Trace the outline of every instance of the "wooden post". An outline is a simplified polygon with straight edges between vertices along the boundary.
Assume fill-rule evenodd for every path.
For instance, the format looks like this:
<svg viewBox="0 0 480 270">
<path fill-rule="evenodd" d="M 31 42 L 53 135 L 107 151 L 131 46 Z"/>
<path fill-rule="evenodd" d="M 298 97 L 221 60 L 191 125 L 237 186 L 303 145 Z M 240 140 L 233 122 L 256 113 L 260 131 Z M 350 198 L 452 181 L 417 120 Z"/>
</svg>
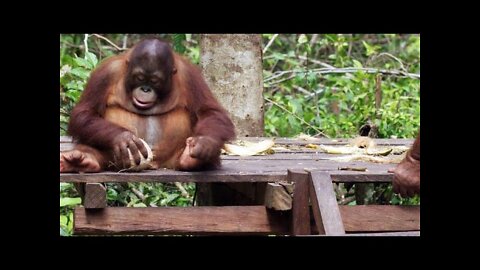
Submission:
<svg viewBox="0 0 480 270">
<path fill-rule="evenodd" d="M 84 194 L 83 204 L 86 209 L 92 209 L 105 208 L 107 207 L 106 190 L 105 186 L 101 183 L 86 183 L 85 188 L 85 196 Z"/>
<path fill-rule="evenodd" d="M 292 228 L 291 226 L 292 235 L 311 235 L 310 219 L 309 196 L 309 180 L 308 173 L 303 171 L 294 171 L 288 170 L 288 174 L 287 177 L 288 181 L 293 181 L 295 184 L 293 195 L 292 212 Z"/>
<path fill-rule="evenodd" d="M 333 235 L 345 235 L 345 230 L 333 187 L 333 183 L 329 174 L 321 171 L 314 171 L 309 173 L 310 177 L 310 195 L 312 202 L 312 207 L 317 228 L 320 234 Z"/>
</svg>

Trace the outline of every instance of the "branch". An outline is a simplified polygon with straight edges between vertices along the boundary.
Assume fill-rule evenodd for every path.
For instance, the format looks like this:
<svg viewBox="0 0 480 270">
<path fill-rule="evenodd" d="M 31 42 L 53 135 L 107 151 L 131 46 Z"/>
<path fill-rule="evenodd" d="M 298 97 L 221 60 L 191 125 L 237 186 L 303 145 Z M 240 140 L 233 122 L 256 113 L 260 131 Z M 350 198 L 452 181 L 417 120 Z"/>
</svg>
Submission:
<svg viewBox="0 0 480 270">
<path fill-rule="evenodd" d="M 293 88 L 305 94 L 307 95 L 305 96 L 310 96 L 310 95 L 314 96 L 314 93 L 311 92 L 307 90 L 306 89 L 296 85 L 293 85 Z"/>
<path fill-rule="evenodd" d="M 310 47 L 313 47 L 316 42 L 318 38 L 319 34 L 313 34 L 311 39 L 310 42 Z"/>
<path fill-rule="evenodd" d="M 318 134 L 320 134 L 327 138 L 329 138 L 329 136 L 328 136 L 322 132 L 322 131 L 306 122 L 305 120 L 299 117 L 292 112 L 291 112 L 287 109 L 278 103 L 268 98 L 264 97 L 264 99 L 270 102 L 286 112 L 299 120 L 304 124 L 318 132 Z"/>
<path fill-rule="evenodd" d="M 145 203 L 146 198 L 143 193 L 142 193 L 138 190 L 137 189 L 132 187 L 131 189 L 134 194 Z"/>
<path fill-rule="evenodd" d="M 123 38 L 123 42 L 122 49 L 124 50 L 128 49 L 126 48 L 127 42 L 128 34 L 125 34 Z"/>
<path fill-rule="evenodd" d="M 292 75 L 286 78 L 275 81 L 270 83 L 267 87 L 271 87 L 272 86 L 288 80 L 295 78 L 296 76 L 297 75 L 293 74 Z"/>
<path fill-rule="evenodd" d="M 181 191 L 183 197 L 188 198 L 190 197 L 189 194 L 180 182 L 175 182 L 176 187 Z"/>
<path fill-rule="evenodd" d="M 341 200 L 338 204 L 341 205 L 347 205 L 352 202 L 355 201 L 356 197 L 355 199 L 355 196 L 351 196 L 353 197 L 346 197 L 346 198 Z"/>
<path fill-rule="evenodd" d="M 269 41 L 263 50 L 263 54 L 265 54 L 268 49 L 276 38 L 277 38 L 278 34 L 274 34 L 272 38 Z"/>
<path fill-rule="evenodd" d="M 313 63 L 323 66 L 327 68 L 335 68 L 335 67 L 320 61 L 305 57 L 306 56 L 298 56 L 299 59 L 303 60 L 307 60 Z"/>
<path fill-rule="evenodd" d="M 84 37 L 85 55 L 86 58 L 88 51 L 88 39 L 89 35 L 87 34 L 85 34 Z"/>
<path fill-rule="evenodd" d="M 381 53 L 375 56 L 374 57 L 372 60 L 375 60 L 381 57 L 382 56 L 387 56 L 397 61 L 400 65 L 401 70 L 406 72 L 406 70 L 404 66 L 402 61 L 400 59 L 389 53 L 388 53 L 385 52 Z"/>
<path fill-rule="evenodd" d="M 274 73 L 273 75 L 263 80 L 267 82 L 275 78 L 277 78 L 286 74 L 297 73 L 306 73 L 310 72 L 318 74 L 341 73 L 354 73 L 359 71 L 363 71 L 367 73 L 379 73 L 389 75 L 400 76 L 420 79 L 420 74 L 415 74 L 397 70 L 388 70 L 373 68 L 361 68 L 349 67 L 347 68 L 322 68 L 306 70 L 292 70 L 276 72 L 277 74 Z"/>
<path fill-rule="evenodd" d="M 105 37 L 101 35 L 96 34 L 92 34 L 92 36 L 94 36 L 98 38 L 100 38 L 106 41 L 116 49 L 120 51 L 126 50 L 126 48 L 121 48 L 119 47 L 114 43 Z"/>
</svg>

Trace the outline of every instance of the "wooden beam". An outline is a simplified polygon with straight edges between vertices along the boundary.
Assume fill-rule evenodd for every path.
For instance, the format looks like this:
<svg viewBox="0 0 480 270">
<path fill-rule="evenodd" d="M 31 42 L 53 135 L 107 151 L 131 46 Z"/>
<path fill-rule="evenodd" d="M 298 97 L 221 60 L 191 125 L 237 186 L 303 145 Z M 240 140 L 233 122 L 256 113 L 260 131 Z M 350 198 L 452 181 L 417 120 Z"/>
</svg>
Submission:
<svg viewBox="0 0 480 270">
<path fill-rule="evenodd" d="M 333 145 L 345 145 L 349 143 L 350 139 L 340 138 L 333 139 L 323 138 L 314 138 L 311 140 L 305 140 L 293 138 L 280 137 L 276 137 L 274 142 L 278 145 L 286 144 L 297 145 L 306 145 L 312 143 L 316 144 Z M 405 145 L 407 146 L 413 144 L 414 139 L 380 139 L 376 138 L 375 141 L 377 145 Z M 248 137 L 238 136 L 238 139 L 241 140 L 255 142 L 261 141 L 271 138 L 265 137 L 256 137 L 250 136 Z M 60 136 L 60 144 L 67 143 L 73 143 L 72 137 L 68 136 Z"/>
<path fill-rule="evenodd" d="M 103 184 L 99 183 L 86 183 L 85 189 L 85 193 L 83 201 L 83 206 L 88 209 L 94 209 L 103 208 L 107 207 L 106 190 L 106 188 Z"/>
<path fill-rule="evenodd" d="M 402 231 L 416 231 L 420 230 L 420 206 L 408 206 L 386 205 L 365 205 L 349 206 L 345 205 L 340 207 L 340 211 L 345 229 L 347 232 L 359 232 Z"/>
<path fill-rule="evenodd" d="M 408 231 L 406 232 L 395 232 L 377 233 L 369 233 L 347 234 L 346 236 L 387 236 L 420 236 L 420 231 Z"/>
<path fill-rule="evenodd" d="M 310 180 L 310 197 L 312 201 L 312 207 L 317 228 L 320 234 L 333 235 L 341 235 L 345 234 L 345 231 L 336 198 L 331 178 L 328 173 L 320 171 L 309 172 Z"/>
<path fill-rule="evenodd" d="M 339 165 L 339 162 L 333 162 L 309 160 L 223 160 L 221 169 L 213 171 L 193 172 L 186 172 L 163 169 L 138 172 L 127 172 L 119 173 L 113 172 L 91 173 L 60 173 L 60 182 L 94 183 L 109 182 L 220 182 L 273 182 L 286 181 L 287 174 L 286 169 L 299 170 L 309 169 L 330 172 L 333 182 L 345 182 L 388 183 L 393 180 L 393 174 L 386 171 L 393 166 L 390 164 L 384 164 L 364 163 L 360 165 L 367 168 L 367 172 L 348 171 L 338 170 L 338 166 L 356 166 L 348 163 Z"/>
<path fill-rule="evenodd" d="M 293 193 L 292 214 L 292 235 L 307 235 L 311 234 L 310 220 L 309 197 L 309 182 L 308 173 L 304 171 L 300 171 L 288 170 L 288 174 L 287 179 L 295 184 L 295 188 Z"/>
<path fill-rule="evenodd" d="M 154 208 L 108 207 L 100 211 L 91 212 L 81 207 L 75 208 L 74 217 L 74 235 L 81 235 L 116 234 L 131 235 L 141 234 L 150 235 L 159 234 L 182 235 L 191 235 L 204 234 L 208 235 L 223 234 L 256 234 L 267 235 L 272 234 L 285 235 L 289 234 L 288 213 L 268 210 L 265 206 L 225 206 L 223 207 L 162 207 Z"/>
</svg>

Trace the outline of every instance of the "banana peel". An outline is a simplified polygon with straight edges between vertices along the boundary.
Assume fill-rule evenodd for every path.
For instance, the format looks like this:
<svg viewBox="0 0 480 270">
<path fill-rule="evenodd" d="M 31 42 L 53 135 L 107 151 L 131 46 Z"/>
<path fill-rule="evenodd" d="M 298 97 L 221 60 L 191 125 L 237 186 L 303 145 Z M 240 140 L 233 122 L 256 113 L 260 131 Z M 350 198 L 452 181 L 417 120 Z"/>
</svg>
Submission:
<svg viewBox="0 0 480 270">
<path fill-rule="evenodd" d="M 268 152 L 274 145 L 274 141 L 272 140 L 265 140 L 257 143 L 244 141 L 241 143 L 244 145 L 230 144 L 225 144 L 223 148 L 225 152 L 229 155 L 247 156 L 251 156 L 260 154 L 266 152 Z"/>
<path fill-rule="evenodd" d="M 344 156 L 328 158 L 325 159 L 340 162 L 364 161 L 366 162 L 383 163 L 385 164 L 390 163 L 400 163 L 403 158 L 405 157 L 405 153 L 401 155 L 395 155 L 387 157 L 374 156 L 363 154 L 356 154 Z"/>
<path fill-rule="evenodd" d="M 310 141 L 314 141 L 319 139 L 305 134 L 301 133 L 302 134 L 297 135 L 295 138 L 299 140 Z"/>
</svg>

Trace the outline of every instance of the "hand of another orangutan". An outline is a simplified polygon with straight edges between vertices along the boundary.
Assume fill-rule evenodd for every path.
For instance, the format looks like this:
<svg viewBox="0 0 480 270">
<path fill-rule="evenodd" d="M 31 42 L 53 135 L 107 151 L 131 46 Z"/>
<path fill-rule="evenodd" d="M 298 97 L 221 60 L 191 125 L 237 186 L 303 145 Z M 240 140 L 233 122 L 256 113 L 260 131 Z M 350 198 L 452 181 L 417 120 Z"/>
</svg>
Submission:
<svg viewBox="0 0 480 270">
<path fill-rule="evenodd" d="M 396 167 L 388 170 L 388 172 L 394 173 L 393 188 L 394 193 L 399 193 L 404 197 L 411 197 L 415 195 L 420 193 L 420 161 L 415 159 L 410 156 L 410 153 L 407 153 L 406 158 L 401 161 Z"/>
<path fill-rule="evenodd" d="M 113 147 L 114 161 L 116 166 L 121 169 L 126 168 L 130 168 L 131 164 L 128 152 L 129 148 L 133 157 L 135 164 L 139 165 L 141 161 L 139 150 L 143 156 L 147 159 L 148 152 L 141 140 L 130 131 L 124 131 L 115 138 L 112 143 Z"/>
<path fill-rule="evenodd" d="M 189 147 L 190 152 L 189 153 L 192 158 L 194 158 L 206 161 L 211 160 L 218 156 L 220 154 L 220 150 L 222 146 L 222 142 L 220 142 L 211 137 L 207 136 L 199 136 L 197 137 L 189 137 L 186 141 L 186 143 Z"/>
</svg>

